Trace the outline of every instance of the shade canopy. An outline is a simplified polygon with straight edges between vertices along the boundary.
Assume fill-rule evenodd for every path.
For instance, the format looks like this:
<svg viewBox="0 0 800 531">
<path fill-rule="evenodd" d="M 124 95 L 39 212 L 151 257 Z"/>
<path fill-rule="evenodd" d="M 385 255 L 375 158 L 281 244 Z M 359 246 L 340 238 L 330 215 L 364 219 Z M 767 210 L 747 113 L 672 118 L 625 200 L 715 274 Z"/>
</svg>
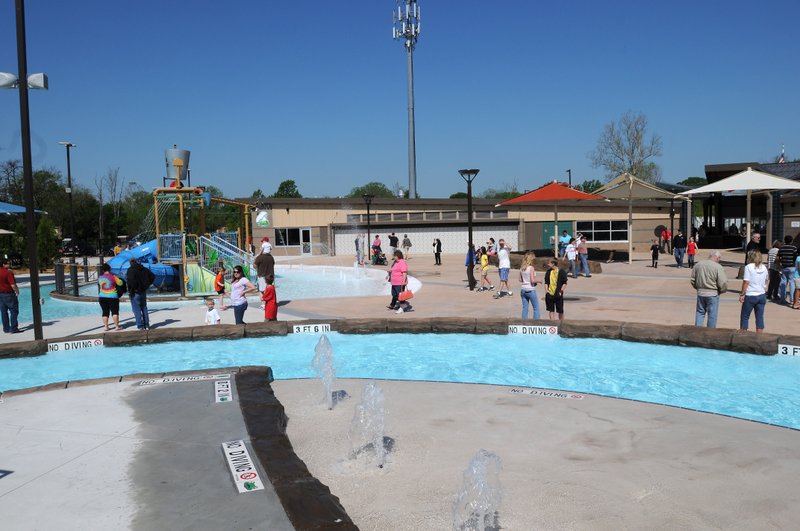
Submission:
<svg viewBox="0 0 800 531">
<path fill-rule="evenodd" d="M 24 206 L 21 206 L 3 202 L 0 202 L 0 214 L 21 214 L 25 213 L 26 209 Z M 36 213 L 43 213 L 43 211 L 39 210 L 35 210 Z"/>
<path fill-rule="evenodd" d="M 731 176 L 718 181 L 689 191 L 681 192 L 681 195 L 693 195 L 707 193 L 715 193 L 739 191 L 760 191 L 783 190 L 800 190 L 800 182 L 778 176 L 748 167 L 747 169 Z"/>
<path fill-rule="evenodd" d="M 4 229 L 0 228 L 0 235 L 11 235 L 16 234 L 12 231 L 11 231 Z"/>
<path fill-rule="evenodd" d="M 613 179 L 598 189 L 592 192 L 600 194 L 609 199 L 640 199 L 644 200 L 651 199 L 683 199 L 670 192 L 638 178 L 626 172 Z"/>
<path fill-rule="evenodd" d="M 749 167 L 745 170 L 715 182 L 689 191 L 681 192 L 682 195 L 692 196 L 698 194 L 746 191 L 746 232 L 749 237 L 751 233 L 751 198 L 752 192 L 767 192 L 775 190 L 800 190 L 800 182 L 753 169 Z M 767 240 L 771 240 L 771 231 L 768 226 Z"/>
<path fill-rule="evenodd" d="M 633 247 L 632 243 L 633 227 L 632 200 L 676 199 L 685 200 L 687 198 L 682 197 L 642 180 L 627 172 L 625 172 L 607 183 L 593 192 L 603 195 L 609 199 L 628 200 L 628 263 L 632 264 L 632 255 Z"/>
<path fill-rule="evenodd" d="M 0 202 L 0 214 L 16 214 L 25 212 L 25 207 L 3 202 Z"/>
<path fill-rule="evenodd" d="M 575 189 L 565 184 L 554 181 L 537 189 L 507 200 L 500 203 L 494 206 L 522 205 L 526 203 L 539 202 L 553 202 L 554 206 L 554 242 L 554 255 L 558 256 L 558 201 L 605 200 L 606 198 L 602 196 L 588 193 Z"/>
<path fill-rule="evenodd" d="M 554 181 L 539 188 L 502 202 L 495 206 L 504 206 L 512 204 L 531 202 L 568 201 L 593 200 L 604 200 L 605 197 L 588 193 L 572 188 L 567 185 Z"/>
</svg>

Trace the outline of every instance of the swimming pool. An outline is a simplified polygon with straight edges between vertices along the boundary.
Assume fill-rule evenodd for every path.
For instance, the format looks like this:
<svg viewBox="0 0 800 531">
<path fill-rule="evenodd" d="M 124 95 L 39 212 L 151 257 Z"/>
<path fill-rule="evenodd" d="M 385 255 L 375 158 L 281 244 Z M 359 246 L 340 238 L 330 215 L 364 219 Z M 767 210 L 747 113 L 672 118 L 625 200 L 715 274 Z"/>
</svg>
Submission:
<svg viewBox="0 0 800 531">
<path fill-rule="evenodd" d="M 316 298 L 375 296 L 389 296 L 391 287 L 385 279 L 386 273 L 383 268 L 372 269 L 320 266 L 289 265 L 276 267 L 276 287 L 280 301 Z M 50 294 L 55 288 L 54 284 L 40 286 L 41 296 L 46 302 L 42 307 L 42 321 L 50 321 L 64 318 L 91 315 L 99 315 L 99 306 L 91 301 L 70 301 L 51 298 Z M 32 321 L 30 288 L 24 286 L 20 291 L 19 303 L 20 307 L 19 322 L 24 323 Z M 148 296 L 148 306 L 152 308 L 174 307 L 176 305 L 196 305 L 201 304 L 196 300 L 158 302 L 157 296 Z M 88 297 L 96 297 L 97 289 L 94 284 L 81 287 L 81 295 Z M 409 288 L 416 293 L 422 284 L 415 278 L 409 276 Z"/>
<path fill-rule="evenodd" d="M 800 429 L 800 395 L 795 390 L 800 377 L 800 359 L 788 356 L 760 356 L 696 348 L 676 347 L 600 339 L 569 339 L 553 336 L 438 334 L 392 334 L 356 335 L 332 333 L 328 335 L 333 347 L 337 377 L 481 383 L 566 390 L 639 400 L 712 412 Z M 129 347 L 101 348 L 48 354 L 41 357 L 0 360 L 0 390 L 17 389 L 54 382 L 145 372 L 158 372 L 244 365 L 270 365 L 277 379 L 313 377 L 310 365 L 319 336 L 292 334 L 282 337 L 254 338 L 231 341 L 178 342 Z"/>
</svg>

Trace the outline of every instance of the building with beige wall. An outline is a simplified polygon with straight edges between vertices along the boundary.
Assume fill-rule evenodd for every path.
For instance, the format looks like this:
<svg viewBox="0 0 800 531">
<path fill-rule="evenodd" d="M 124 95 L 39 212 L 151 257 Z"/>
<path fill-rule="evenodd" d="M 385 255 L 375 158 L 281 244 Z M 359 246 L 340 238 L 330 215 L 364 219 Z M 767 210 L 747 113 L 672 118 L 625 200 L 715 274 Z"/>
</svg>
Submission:
<svg viewBox="0 0 800 531">
<path fill-rule="evenodd" d="M 367 233 L 367 206 L 361 198 L 269 198 L 265 199 L 239 199 L 253 204 L 252 233 L 256 247 L 264 236 L 270 237 L 276 255 L 353 255 L 355 251 L 354 237 L 360 232 Z M 465 253 L 467 246 L 467 216 L 466 199 L 424 199 L 374 198 L 370 206 L 369 225 L 371 236 L 380 235 L 386 249 L 388 245 L 387 235 L 393 231 L 401 240 L 407 233 L 412 243 L 412 255 L 431 253 L 434 237 L 442 240 L 444 254 Z M 552 248 L 554 203 L 546 202 L 523 206 L 496 207 L 497 200 L 473 199 L 473 240 L 478 247 L 492 237 L 505 239 L 515 250 Z M 571 234 L 579 231 L 588 236 L 590 248 L 628 252 L 628 201 L 595 201 L 591 202 L 558 202 L 558 231 L 566 229 Z M 633 215 L 633 251 L 646 251 L 665 226 L 674 232 L 681 224 L 681 205 L 665 200 L 634 200 L 632 205 Z"/>
</svg>

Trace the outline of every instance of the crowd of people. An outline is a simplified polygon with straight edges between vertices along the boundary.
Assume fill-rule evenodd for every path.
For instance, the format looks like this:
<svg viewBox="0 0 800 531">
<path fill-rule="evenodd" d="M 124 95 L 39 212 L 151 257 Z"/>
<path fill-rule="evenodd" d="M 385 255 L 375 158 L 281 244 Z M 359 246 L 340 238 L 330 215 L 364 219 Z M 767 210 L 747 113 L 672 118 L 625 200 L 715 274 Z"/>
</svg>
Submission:
<svg viewBox="0 0 800 531">
<path fill-rule="evenodd" d="M 754 315 L 756 333 L 765 330 L 765 309 L 769 301 L 800 310 L 800 256 L 791 236 L 773 242 L 767 254 L 761 254 L 761 233 L 754 230 L 745 246 L 745 256 L 739 300 L 741 304 L 739 329 L 747 330 Z M 586 237 L 580 234 L 571 237 L 566 229 L 558 239 L 558 257 L 547 260 L 544 271 L 536 272 L 536 255 L 530 251 L 523 255 L 518 277 L 522 319 L 540 319 L 542 314 L 537 289 L 541 283 L 544 287 L 544 303 L 550 319 L 564 320 L 564 297 L 570 277 L 591 277 Z M 243 324 L 249 296 L 259 294 L 265 321 L 276 321 L 278 304 L 275 286 L 275 261 L 271 254 L 272 247 L 268 238 L 264 238 L 254 264 L 257 275 L 257 284 L 249 281 L 240 265 L 232 269 L 233 281 L 225 282 L 226 268 L 221 264 L 214 281 L 217 300 L 209 296 L 205 302 L 205 324 L 214 325 L 222 322 L 221 312 L 232 308 L 235 324 Z M 722 265 L 720 252 L 714 249 L 705 260 L 696 261 L 699 249 L 693 237 L 687 238 L 678 229 L 673 237 L 667 230 L 651 246 L 652 267 L 657 268 L 659 255 L 665 251 L 673 254 L 677 268 L 682 268 L 684 256 L 691 271 L 689 281 L 696 292 L 695 325 L 716 328 L 718 321 L 720 296 L 728 290 L 728 278 Z M 154 280 L 153 272 L 133 258 L 129 264 L 125 278 L 113 274 L 108 264 L 103 264 L 97 282 L 103 330 L 120 330 L 120 298 L 127 292 L 137 330 L 150 329 L 147 293 Z M 511 296 L 513 292 L 509 282 L 511 267 L 511 246 L 503 239 L 490 239 L 473 254 L 470 248 L 467 255 L 468 288 L 477 285 L 473 272 L 478 271 L 480 282 L 477 292 L 493 292 L 496 299 Z M 391 298 L 387 308 L 399 314 L 414 310 L 409 300 L 414 296 L 408 287 L 411 240 L 406 233 L 401 240 L 394 232 L 388 236 L 392 263 L 387 263 L 386 278 L 391 287 Z M 0 308 L 4 333 L 19 333 L 19 287 L 6 259 L 0 262 Z M 356 260 L 360 266 L 383 255 L 381 237 L 377 235 L 367 250 L 365 234 L 356 236 Z M 441 266 L 442 241 L 435 237 L 432 244 L 435 266 Z M 497 257 L 497 286 L 496 291 L 489 257 Z M 230 297 L 230 305 L 225 304 L 225 296 Z"/>
</svg>

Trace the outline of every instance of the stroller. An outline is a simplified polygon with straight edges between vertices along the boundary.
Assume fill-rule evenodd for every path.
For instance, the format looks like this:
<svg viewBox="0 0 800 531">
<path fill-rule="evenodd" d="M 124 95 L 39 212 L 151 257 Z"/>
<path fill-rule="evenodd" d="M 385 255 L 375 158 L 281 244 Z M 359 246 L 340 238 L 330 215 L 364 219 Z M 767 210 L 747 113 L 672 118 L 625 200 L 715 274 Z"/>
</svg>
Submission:
<svg viewBox="0 0 800 531">
<path fill-rule="evenodd" d="M 373 247 L 372 261 L 372 265 L 386 265 L 387 263 L 386 256 L 379 247 Z"/>
</svg>

